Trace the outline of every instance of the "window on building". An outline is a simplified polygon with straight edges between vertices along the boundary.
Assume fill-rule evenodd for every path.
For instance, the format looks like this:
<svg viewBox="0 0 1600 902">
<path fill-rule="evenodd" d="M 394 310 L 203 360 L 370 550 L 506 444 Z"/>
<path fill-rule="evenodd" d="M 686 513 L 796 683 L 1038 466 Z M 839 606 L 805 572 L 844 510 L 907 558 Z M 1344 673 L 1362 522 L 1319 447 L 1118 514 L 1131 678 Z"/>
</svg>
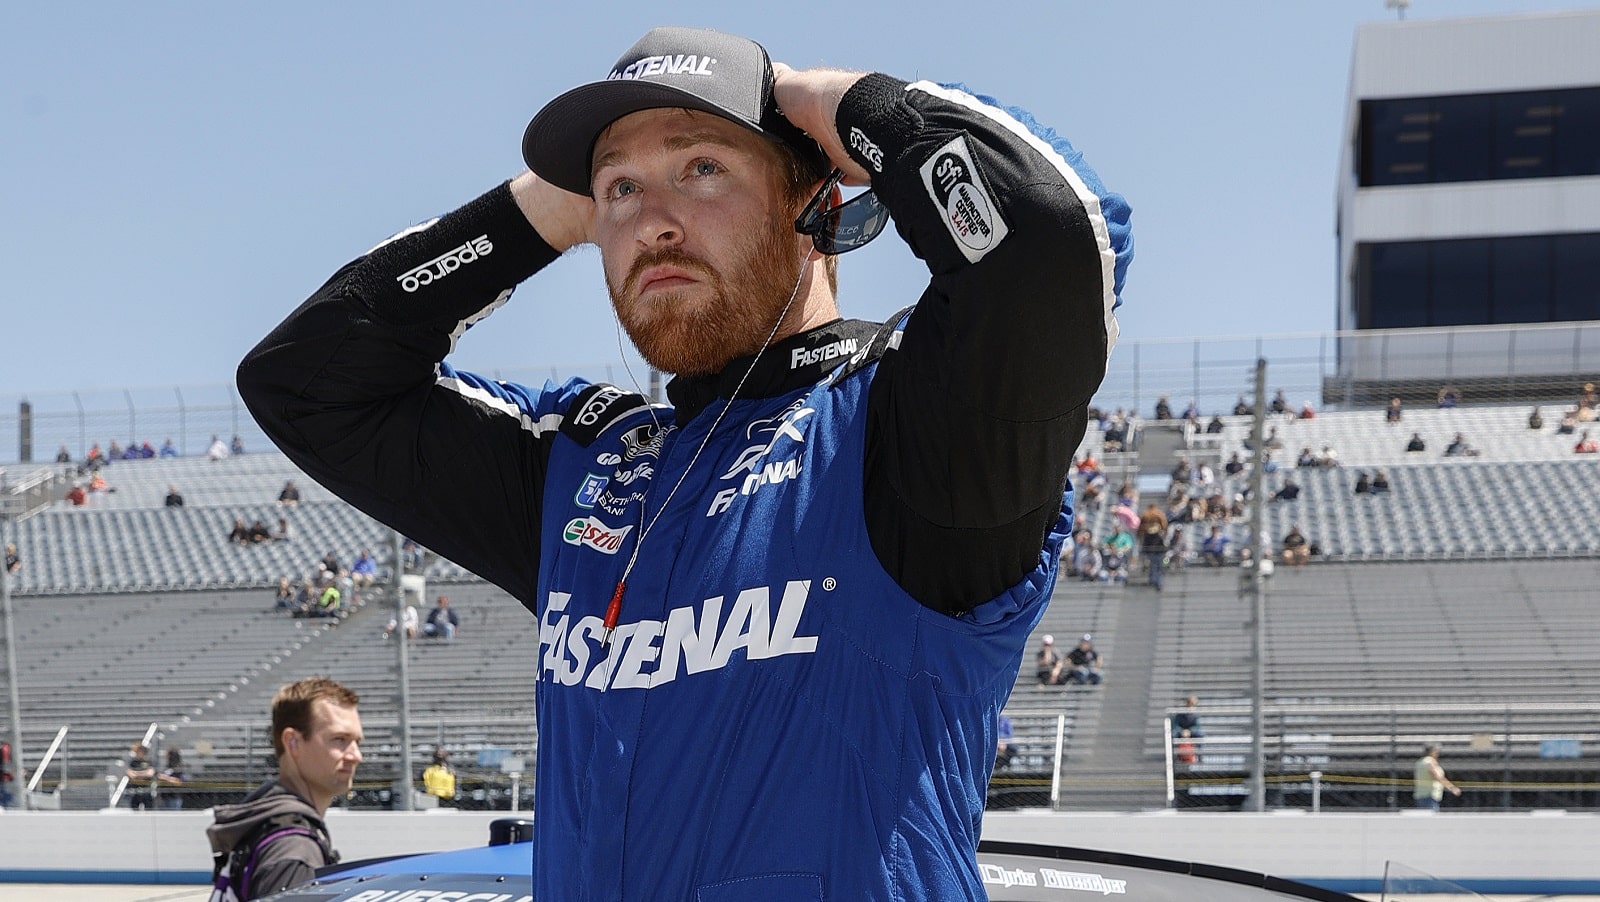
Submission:
<svg viewBox="0 0 1600 902">
<path fill-rule="evenodd" d="M 1523 92 L 1366 100 L 1360 104 L 1357 144 L 1358 181 L 1363 187 L 1562 176 L 1600 175 L 1600 87 Z"/>
<path fill-rule="evenodd" d="M 1356 277 L 1357 327 L 1363 329 L 1400 328 L 1505 323 L 1600 320 L 1600 233 L 1362 244 L 1358 247 Z"/>
<path fill-rule="evenodd" d="M 1491 289 L 1493 301 L 1492 323 L 1503 324 L 1551 321 L 1551 258 L 1552 242 L 1545 236 L 1496 238 L 1493 243 Z"/>
<path fill-rule="evenodd" d="M 1556 236 L 1553 240 L 1552 264 L 1553 274 L 1552 295 L 1554 320 L 1600 320 L 1600 234 L 1581 234 Z"/>
</svg>

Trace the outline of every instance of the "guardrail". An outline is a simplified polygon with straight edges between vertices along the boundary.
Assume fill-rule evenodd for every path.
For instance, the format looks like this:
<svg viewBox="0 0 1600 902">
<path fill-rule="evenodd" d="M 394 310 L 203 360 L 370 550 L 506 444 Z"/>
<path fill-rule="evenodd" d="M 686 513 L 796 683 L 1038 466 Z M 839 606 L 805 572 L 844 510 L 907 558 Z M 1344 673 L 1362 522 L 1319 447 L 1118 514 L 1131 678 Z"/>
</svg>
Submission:
<svg viewBox="0 0 1600 902">
<path fill-rule="evenodd" d="M 1478 809 L 1600 808 L 1600 763 L 1584 756 L 1600 742 L 1600 704 L 1500 704 L 1364 705 L 1316 704 L 1265 707 L 1267 807 L 1394 809 L 1412 806 L 1413 768 L 1427 746 L 1441 745 L 1441 763 L 1464 793 L 1451 804 Z M 1246 797 L 1253 746 L 1248 707 L 1200 708 L 1200 735 L 1175 736 L 1171 718 L 1183 709 L 1170 709 L 1163 721 L 1162 747 L 1168 807 L 1233 807 Z"/>
</svg>

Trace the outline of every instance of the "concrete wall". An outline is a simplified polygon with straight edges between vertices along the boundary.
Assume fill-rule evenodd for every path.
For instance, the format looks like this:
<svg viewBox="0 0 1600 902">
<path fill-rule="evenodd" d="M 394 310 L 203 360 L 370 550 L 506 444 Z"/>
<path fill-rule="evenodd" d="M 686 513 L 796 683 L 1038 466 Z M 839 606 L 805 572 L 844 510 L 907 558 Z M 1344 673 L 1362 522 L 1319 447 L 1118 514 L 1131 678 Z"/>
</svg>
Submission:
<svg viewBox="0 0 1600 902">
<path fill-rule="evenodd" d="M 1082 847 L 1223 865 L 1310 881 L 1348 891 L 1376 890 L 1389 859 L 1481 891 L 1509 893 L 1600 892 L 1600 817 L 1586 814 L 1302 814 L 1063 814 L 996 811 L 985 819 L 985 839 Z M 209 812 L 7 812 L 0 813 L 0 882 L 199 883 L 209 878 L 210 859 L 204 836 Z M 486 843 L 489 821 L 507 814 L 447 811 L 414 814 L 334 811 L 329 816 L 330 830 L 345 860 L 476 846 Z"/>
</svg>

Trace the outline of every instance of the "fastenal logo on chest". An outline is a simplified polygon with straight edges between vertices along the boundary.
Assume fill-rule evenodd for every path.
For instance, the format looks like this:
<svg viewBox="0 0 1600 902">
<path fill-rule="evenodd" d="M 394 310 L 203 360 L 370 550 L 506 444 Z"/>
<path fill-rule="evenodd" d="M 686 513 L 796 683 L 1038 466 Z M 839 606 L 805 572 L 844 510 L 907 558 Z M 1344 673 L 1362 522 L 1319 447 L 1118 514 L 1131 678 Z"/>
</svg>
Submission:
<svg viewBox="0 0 1600 902">
<path fill-rule="evenodd" d="M 492 253 L 493 247 L 486 234 L 465 242 L 459 246 L 433 259 L 402 274 L 396 278 L 405 292 L 410 293 L 441 279 L 464 266 Z"/>
</svg>

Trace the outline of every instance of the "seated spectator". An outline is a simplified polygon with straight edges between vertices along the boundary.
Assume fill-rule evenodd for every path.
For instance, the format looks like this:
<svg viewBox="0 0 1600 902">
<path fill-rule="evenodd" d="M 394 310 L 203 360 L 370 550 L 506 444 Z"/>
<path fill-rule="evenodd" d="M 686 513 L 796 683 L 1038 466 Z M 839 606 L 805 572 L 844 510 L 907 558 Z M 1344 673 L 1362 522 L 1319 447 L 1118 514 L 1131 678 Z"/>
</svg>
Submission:
<svg viewBox="0 0 1600 902">
<path fill-rule="evenodd" d="M 1201 552 L 1202 560 L 1209 566 L 1222 566 L 1225 562 L 1227 550 L 1228 539 L 1219 526 L 1213 525 L 1209 535 L 1202 541 Z"/>
<path fill-rule="evenodd" d="M 87 493 L 81 483 L 74 483 L 71 489 L 69 489 L 64 498 L 75 506 L 84 506 L 88 500 Z"/>
<path fill-rule="evenodd" d="M 1224 431 L 1225 426 L 1220 415 L 1214 415 L 1208 423 L 1205 429 L 1205 434 L 1219 434 Z"/>
<path fill-rule="evenodd" d="M 1479 455 L 1479 451 L 1471 446 L 1465 439 L 1463 433 L 1457 431 L 1452 442 L 1445 448 L 1444 457 L 1457 457 L 1461 456 L 1470 457 Z"/>
<path fill-rule="evenodd" d="M 1229 515 L 1229 505 L 1222 489 L 1217 488 L 1206 498 L 1203 516 L 1206 520 L 1213 521 L 1226 519 Z"/>
<path fill-rule="evenodd" d="M 108 484 L 102 474 L 98 470 L 91 475 L 87 488 L 92 493 L 109 491 Z"/>
<path fill-rule="evenodd" d="M 1302 407 L 1297 416 L 1298 419 L 1305 420 L 1314 419 L 1316 415 L 1314 407 L 1311 401 L 1308 400 L 1303 403 Z"/>
<path fill-rule="evenodd" d="M 1296 523 L 1282 541 L 1282 558 L 1284 563 L 1302 567 L 1309 559 L 1310 554 L 1309 543 L 1300 530 Z"/>
<path fill-rule="evenodd" d="M 1380 468 L 1376 471 L 1371 484 L 1371 492 L 1375 495 L 1388 492 L 1390 488 L 1386 470 Z"/>
<path fill-rule="evenodd" d="M 166 508 L 180 508 L 184 506 L 184 498 L 174 485 L 169 484 L 169 490 L 165 497 L 164 504 Z"/>
<path fill-rule="evenodd" d="M 419 614 L 415 605 L 407 605 L 399 622 L 394 617 L 390 617 L 384 629 L 382 636 L 386 640 L 398 629 L 402 630 L 406 639 L 413 640 L 417 638 L 419 626 Z"/>
<path fill-rule="evenodd" d="M 281 576 L 276 591 L 274 603 L 274 610 L 292 611 L 296 608 L 295 600 L 296 596 L 295 591 L 288 576 Z"/>
<path fill-rule="evenodd" d="M 999 713 L 997 718 L 996 735 L 996 755 L 994 769 L 1007 768 L 1019 752 L 1012 743 L 1014 738 L 1014 729 L 1011 719 L 1003 713 Z"/>
<path fill-rule="evenodd" d="M 307 577 L 302 583 L 295 596 L 292 612 L 293 616 L 298 618 L 312 616 L 312 612 L 317 603 L 319 593 L 316 588 L 315 582 Z"/>
<path fill-rule="evenodd" d="M 1576 430 L 1578 421 L 1576 411 L 1569 411 L 1564 413 L 1562 418 L 1559 422 L 1555 433 L 1559 435 L 1567 435 L 1574 434 Z"/>
<path fill-rule="evenodd" d="M 122 460 L 135 460 L 140 459 L 140 449 L 136 442 L 130 439 L 130 444 L 124 450 L 122 456 Z"/>
<path fill-rule="evenodd" d="M 1252 414 L 1252 407 L 1245 399 L 1243 395 L 1240 395 L 1233 409 L 1233 415 L 1238 416 L 1245 416 Z"/>
<path fill-rule="evenodd" d="M 1116 524 L 1114 533 L 1105 543 L 1102 555 L 1102 567 L 1099 579 L 1104 582 L 1125 582 L 1135 545 L 1134 539 L 1128 527 L 1120 522 Z"/>
<path fill-rule="evenodd" d="M 1172 720 L 1172 735 L 1176 738 L 1200 738 L 1204 736 L 1198 712 L 1198 696 L 1190 695 L 1185 699 L 1185 709 L 1173 715 Z"/>
<path fill-rule="evenodd" d="M 1593 422 L 1597 416 L 1597 408 L 1600 408 L 1600 397 L 1598 397 L 1593 383 L 1586 383 L 1577 405 L 1575 412 L 1576 419 L 1580 422 Z"/>
<path fill-rule="evenodd" d="M 117 440 L 113 439 L 110 442 L 107 457 L 111 460 L 119 460 L 123 459 L 124 450 Z"/>
<path fill-rule="evenodd" d="M 1126 421 L 1120 409 L 1108 424 L 1103 433 L 1103 451 L 1108 452 L 1122 452 L 1126 450 L 1128 431 Z"/>
<path fill-rule="evenodd" d="M 1081 474 L 1098 474 L 1101 470 L 1101 463 L 1094 456 L 1092 450 L 1088 450 L 1085 454 L 1083 458 L 1076 463 L 1076 471 Z"/>
<path fill-rule="evenodd" d="M 300 493 L 293 480 L 288 480 L 283 488 L 280 492 L 277 498 L 277 505 L 285 507 L 292 507 L 297 505 L 300 500 Z"/>
<path fill-rule="evenodd" d="M 1404 450 L 1408 453 L 1424 452 L 1426 448 L 1426 444 L 1418 432 L 1413 432 Z"/>
<path fill-rule="evenodd" d="M 1086 479 L 1079 493 L 1080 506 L 1085 509 L 1092 510 L 1098 508 L 1106 483 L 1104 476 L 1097 473 Z"/>
<path fill-rule="evenodd" d="M 1215 482 L 1214 470 L 1207 464 L 1203 462 L 1193 469 L 1192 482 L 1196 487 L 1203 489 L 1211 487 Z"/>
<path fill-rule="evenodd" d="M 1041 645 L 1036 655 L 1036 679 L 1042 685 L 1060 685 L 1065 683 L 1067 678 L 1064 672 L 1066 660 L 1058 654 L 1054 646 L 1053 635 L 1044 635 L 1041 640 Z"/>
<path fill-rule="evenodd" d="M 1339 466 L 1339 460 L 1337 451 L 1330 446 L 1325 444 L 1316 456 L 1316 465 L 1320 467 L 1329 468 L 1334 468 Z"/>
<path fill-rule="evenodd" d="M 250 541 L 250 533 L 249 528 L 245 523 L 242 518 L 236 517 L 234 520 L 233 529 L 228 535 L 228 542 L 235 544 L 248 544 Z"/>
<path fill-rule="evenodd" d="M 1071 559 L 1071 572 L 1090 582 L 1098 579 L 1102 568 L 1102 557 L 1091 532 L 1086 531 L 1075 537 Z"/>
<path fill-rule="evenodd" d="M 71 463 L 72 459 L 69 451 L 67 445 L 62 444 L 55 459 L 55 463 L 62 464 Z"/>
<path fill-rule="evenodd" d="M 1316 456 L 1310 447 L 1306 446 L 1302 450 L 1296 460 L 1296 466 L 1303 468 L 1313 467 L 1318 465 Z"/>
<path fill-rule="evenodd" d="M 1354 494 L 1371 494 L 1371 481 L 1367 473 L 1363 471 L 1359 473 L 1354 488 Z"/>
<path fill-rule="evenodd" d="M 459 627 L 459 617 L 456 611 L 450 609 L 448 597 L 442 595 L 437 598 L 435 607 L 431 609 L 422 627 L 422 635 L 431 638 L 441 637 L 448 641 L 454 638 Z"/>
<path fill-rule="evenodd" d="M 1590 431 L 1586 429 L 1582 431 L 1579 440 L 1574 447 L 1574 453 L 1581 454 L 1588 454 L 1600 452 L 1600 442 L 1590 437 Z"/>
<path fill-rule="evenodd" d="M 1136 501 L 1138 496 L 1137 490 L 1133 482 L 1125 480 L 1119 487 L 1115 504 L 1119 506 L 1127 506 L 1131 507 Z"/>
<path fill-rule="evenodd" d="M 1385 412 L 1385 422 L 1392 424 L 1401 422 L 1403 417 L 1403 412 L 1401 399 L 1397 396 L 1391 398 Z"/>
<path fill-rule="evenodd" d="M 256 519 L 251 525 L 248 531 L 248 541 L 252 544 L 256 544 L 268 542 L 272 541 L 272 536 L 271 532 L 262 520 Z"/>
<path fill-rule="evenodd" d="M 1171 472 L 1171 481 L 1175 483 L 1184 483 L 1189 482 L 1192 474 L 1191 466 L 1187 456 L 1181 456 Z"/>
<path fill-rule="evenodd" d="M 213 434 L 213 438 L 209 446 L 206 454 L 207 458 L 213 461 L 219 461 L 229 456 L 229 447 L 217 436 Z"/>
<path fill-rule="evenodd" d="M 14 543 L 7 543 L 4 552 L 4 565 L 6 573 L 11 574 L 18 574 L 22 568 L 22 560 Z"/>
<path fill-rule="evenodd" d="M 86 469 L 94 469 L 105 462 L 105 456 L 97 442 L 92 444 L 91 448 L 86 456 L 85 463 Z"/>
<path fill-rule="evenodd" d="M 1528 429 L 1537 431 L 1542 430 L 1544 423 L 1540 407 L 1535 406 L 1529 416 L 1527 421 Z"/>
<path fill-rule="evenodd" d="M 342 615 L 342 592 L 331 574 L 326 576 L 315 607 L 312 613 L 314 617 L 325 618 L 336 618 Z"/>
<path fill-rule="evenodd" d="M 245 447 L 241 437 L 235 433 L 232 438 L 230 448 L 230 453 L 234 455 L 243 455 L 245 452 Z"/>
<path fill-rule="evenodd" d="M 1460 400 L 1460 390 L 1453 385 L 1448 384 L 1441 387 L 1437 396 L 1437 407 L 1443 409 L 1455 408 L 1458 404 Z"/>
<path fill-rule="evenodd" d="M 1160 396 L 1154 408 L 1154 419 L 1158 421 L 1169 421 L 1173 418 L 1171 410 L 1166 396 Z"/>
<path fill-rule="evenodd" d="M 341 571 L 342 567 L 334 550 L 330 549 L 321 561 L 320 564 L 322 570 L 330 574 L 337 576 Z"/>
<path fill-rule="evenodd" d="M 1280 450 L 1284 447 L 1284 443 L 1278 436 L 1278 428 L 1275 426 L 1269 428 L 1269 432 L 1264 442 L 1264 447 L 1269 450 Z"/>
<path fill-rule="evenodd" d="M 1284 482 L 1281 488 L 1271 496 L 1271 501 L 1293 501 L 1297 499 L 1300 493 L 1300 488 L 1294 480 L 1292 476 L 1285 476 Z"/>
<path fill-rule="evenodd" d="M 1165 564 L 1173 570 L 1185 569 L 1187 558 L 1187 544 L 1182 526 L 1177 526 L 1172 529 L 1167 541 L 1168 552 L 1165 557 Z"/>
<path fill-rule="evenodd" d="M 375 580 L 377 571 L 376 563 L 367 549 L 362 549 L 353 564 L 350 572 L 353 586 L 358 589 L 370 587 Z"/>
<path fill-rule="evenodd" d="M 1238 453 L 1234 451 L 1229 460 L 1225 465 L 1224 470 L 1228 476 L 1236 476 L 1244 471 L 1245 466 Z"/>
<path fill-rule="evenodd" d="M 158 454 L 149 441 L 143 441 L 139 448 L 139 459 L 154 459 Z"/>
<path fill-rule="evenodd" d="M 292 528 L 285 518 L 281 516 L 277 518 L 277 527 L 272 533 L 271 537 L 273 541 L 287 541 L 292 540 L 293 536 Z"/>
<path fill-rule="evenodd" d="M 1195 399 L 1191 398 L 1181 416 L 1181 418 L 1192 425 L 1197 423 L 1200 413 Z"/>
<path fill-rule="evenodd" d="M 1103 662 L 1099 653 L 1093 647 L 1091 634 L 1084 634 L 1077 647 L 1068 654 L 1067 661 L 1069 665 L 1068 676 L 1075 683 L 1081 685 L 1085 684 L 1098 685 L 1102 682 L 1101 670 Z"/>
<path fill-rule="evenodd" d="M 173 443 L 172 439 L 168 437 L 159 451 L 159 457 L 164 458 L 178 458 L 179 454 Z"/>
<path fill-rule="evenodd" d="M 403 539 L 401 552 L 403 563 L 406 569 L 415 570 L 420 570 L 424 562 L 423 548 L 413 540 L 408 537 Z"/>
<path fill-rule="evenodd" d="M 1269 412 L 1273 414 L 1283 415 L 1289 413 L 1289 405 L 1286 398 L 1284 390 L 1279 389 L 1272 400 L 1269 405 Z"/>
</svg>

